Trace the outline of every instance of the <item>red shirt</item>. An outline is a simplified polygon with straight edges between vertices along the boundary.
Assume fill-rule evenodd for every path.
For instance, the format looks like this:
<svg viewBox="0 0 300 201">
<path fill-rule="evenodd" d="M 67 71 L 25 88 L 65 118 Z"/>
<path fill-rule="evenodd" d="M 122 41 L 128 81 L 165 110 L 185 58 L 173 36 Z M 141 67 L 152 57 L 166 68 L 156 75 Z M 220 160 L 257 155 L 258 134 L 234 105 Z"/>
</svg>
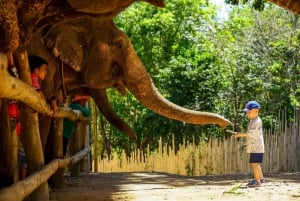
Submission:
<svg viewBox="0 0 300 201">
<path fill-rule="evenodd" d="M 38 75 L 34 73 L 31 74 L 31 79 L 33 88 L 37 90 L 37 91 L 41 90 L 41 87 L 40 87 Z"/>
<path fill-rule="evenodd" d="M 12 120 L 16 120 L 16 131 L 18 136 L 20 136 L 21 129 L 20 118 L 20 114 L 19 107 L 17 102 L 12 100 L 8 103 L 9 117 Z"/>
</svg>

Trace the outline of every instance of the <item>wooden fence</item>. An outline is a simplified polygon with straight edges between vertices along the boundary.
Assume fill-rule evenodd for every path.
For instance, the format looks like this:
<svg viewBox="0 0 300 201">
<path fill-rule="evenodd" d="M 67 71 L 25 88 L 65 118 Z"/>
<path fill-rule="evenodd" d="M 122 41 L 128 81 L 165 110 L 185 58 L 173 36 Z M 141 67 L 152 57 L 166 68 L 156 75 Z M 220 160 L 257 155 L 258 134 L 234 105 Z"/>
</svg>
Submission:
<svg viewBox="0 0 300 201">
<path fill-rule="evenodd" d="M 236 139 L 232 138 L 224 139 L 211 138 L 208 143 L 202 139 L 198 145 L 193 142 L 183 142 L 177 152 L 169 145 L 164 145 L 159 140 L 159 149 L 154 152 L 136 150 L 129 158 L 124 151 L 121 156 L 113 155 L 111 159 L 98 159 L 98 170 L 95 172 L 119 172 L 142 171 L 155 171 L 186 175 L 212 175 L 250 173 L 249 156 L 246 152 L 246 140 L 242 138 Z M 279 129 L 277 129 L 276 134 L 272 134 L 268 131 L 264 131 L 265 151 L 262 167 L 264 173 L 273 173 L 283 171 L 300 171 L 300 131 L 298 117 L 294 124 L 281 123 Z"/>
<path fill-rule="evenodd" d="M 59 169 L 68 167 L 70 165 L 75 164 L 79 161 L 83 159 L 88 153 L 90 151 L 89 148 L 85 148 L 72 156 L 64 159 L 57 159 L 53 160 L 48 164 L 41 169 L 41 170 L 34 173 L 23 180 L 17 182 L 10 186 L 9 187 L 0 189 L 0 200 L 3 201 L 22 201 L 27 196 L 39 187 L 42 183 L 46 182 L 49 178 L 51 176 Z M 46 200 L 50 198 L 46 198 L 42 200 Z"/>
<path fill-rule="evenodd" d="M 54 151 L 53 156 L 57 159 L 44 166 L 43 150 L 39 131 L 38 118 L 37 113 L 34 113 L 30 110 L 33 109 L 40 113 L 49 115 L 52 114 L 49 106 L 41 96 L 36 91 L 31 85 L 29 66 L 27 59 L 28 57 L 26 52 L 17 52 L 14 56 L 16 65 L 20 67 L 20 80 L 10 75 L 7 70 L 7 60 L 6 55 L 0 54 L 0 75 L 1 79 L 0 88 L 0 106 L 2 103 L 2 98 L 20 100 L 32 109 L 25 108 L 22 112 L 25 120 L 32 120 L 22 124 L 22 129 L 26 130 L 26 136 L 23 140 L 23 144 L 27 146 L 27 150 L 24 145 L 28 163 L 30 175 L 23 180 L 19 181 L 17 176 L 17 171 L 11 171 L 13 179 L 15 183 L 5 188 L 0 188 L 0 201 L 20 201 L 30 195 L 30 200 L 35 201 L 45 201 L 49 200 L 49 190 L 47 182 L 48 178 L 56 173 L 53 180 L 55 184 L 64 184 L 64 169 L 72 164 L 71 173 L 73 169 L 75 174 L 80 172 L 80 167 L 77 162 L 83 159 L 89 152 L 89 148 L 82 147 L 83 143 L 76 143 L 72 152 L 73 156 L 63 159 L 58 158 L 63 158 L 62 147 L 62 118 L 67 118 L 73 121 L 79 121 L 76 124 L 76 130 L 83 131 L 85 130 L 81 123 L 90 121 L 80 113 L 74 111 L 69 108 L 59 108 L 59 112 L 51 116 L 56 118 L 56 127 L 53 133 L 55 140 L 53 143 Z M 14 169 L 13 165 L 17 165 L 17 140 L 15 131 L 11 134 L 8 129 L 1 134 L 6 136 L 6 140 L 11 140 L 10 144 L 6 147 L 13 161 L 6 168 Z M 10 128 L 8 120 L 0 122 L 6 125 L 2 127 Z M 75 141 L 80 142 L 79 135 L 74 135 L 77 137 Z M 15 137 L 10 137 L 15 134 Z M 86 132 L 80 132 L 83 134 Z"/>
</svg>

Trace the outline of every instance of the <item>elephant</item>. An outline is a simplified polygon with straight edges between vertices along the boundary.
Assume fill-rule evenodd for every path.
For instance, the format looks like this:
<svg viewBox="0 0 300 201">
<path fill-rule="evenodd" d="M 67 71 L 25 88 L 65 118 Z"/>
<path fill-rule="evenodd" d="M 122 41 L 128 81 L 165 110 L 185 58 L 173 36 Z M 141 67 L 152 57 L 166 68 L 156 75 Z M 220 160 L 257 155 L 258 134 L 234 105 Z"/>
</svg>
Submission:
<svg viewBox="0 0 300 201">
<path fill-rule="evenodd" d="M 49 22 L 56 23 L 76 17 L 86 15 L 97 16 L 101 18 L 112 19 L 129 6 L 136 1 L 134 0 L 88 0 L 90 1 L 82 0 L 56 0 L 34 1 L 28 1 L 22 0 L 16 1 L 0 0 L 0 30 L 1 34 L 0 47 L 0 52 L 5 54 L 13 52 L 20 46 L 26 43 L 31 36 L 36 30 Z M 300 13 L 300 4 L 298 0 L 267 0 L 273 3 L 285 8 L 295 13 Z M 164 0 L 143 0 L 157 7 L 164 7 L 165 5 Z"/>
<path fill-rule="evenodd" d="M 214 123 L 218 124 L 222 127 L 229 125 L 229 121 L 218 115 L 209 113 L 188 110 L 169 102 L 160 95 L 136 54 L 126 34 L 116 28 L 113 22 L 113 18 L 136 1 L 132 0 L 112 0 L 108 1 L 100 0 L 65 0 L 21 1 L 0 0 L 0 53 L 10 54 L 17 49 L 26 49 L 29 53 L 38 55 L 46 59 L 49 63 L 49 72 L 47 78 L 42 85 L 44 93 L 47 98 L 55 97 L 61 88 L 67 94 L 80 94 L 90 95 L 96 102 L 100 110 L 110 123 L 125 133 L 131 138 L 135 139 L 135 133 L 131 127 L 114 113 L 107 98 L 106 89 L 114 87 L 124 94 L 127 89 L 146 107 L 161 115 L 189 123 L 199 124 Z M 268 0 L 295 13 L 300 13 L 300 5 L 299 0 L 284 1 L 280 0 Z M 155 6 L 164 7 L 164 0 L 144 0 Z M 2 121 L 0 126 L 3 132 L 8 135 L 7 122 Z M 11 166 L 5 164 L 4 170 Z M 1 110 L 3 117 L 5 111 Z M 0 99 L 0 105 L 4 102 Z M 1 155 L 1 165 L 3 160 Z"/>
<path fill-rule="evenodd" d="M 162 97 L 155 87 L 150 76 L 146 71 L 142 63 L 135 52 L 133 47 L 129 39 L 125 33 L 118 29 L 110 19 L 106 20 L 90 17 L 82 17 L 47 26 L 37 32 L 27 44 L 19 49 L 22 50 L 27 50 L 29 54 L 33 54 L 45 58 L 48 62 L 48 74 L 42 85 L 43 92 L 46 98 L 50 99 L 54 97 L 59 89 L 64 89 L 65 93 L 69 95 L 75 94 L 90 95 L 95 101 L 100 110 L 110 123 L 126 134 L 131 138 L 135 138 L 135 134 L 132 128 L 115 114 L 109 104 L 105 89 L 111 88 L 115 88 L 123 95 L 128 89 L 137 99 L 141 104 L 157 113 L 172 119 L 194 124 L 217 124 L 224 128 L 230 124 L 230 121 L 219 115 L 211 113 L 194 111 L 183 108 L 172 103 Z"/>
</svg>

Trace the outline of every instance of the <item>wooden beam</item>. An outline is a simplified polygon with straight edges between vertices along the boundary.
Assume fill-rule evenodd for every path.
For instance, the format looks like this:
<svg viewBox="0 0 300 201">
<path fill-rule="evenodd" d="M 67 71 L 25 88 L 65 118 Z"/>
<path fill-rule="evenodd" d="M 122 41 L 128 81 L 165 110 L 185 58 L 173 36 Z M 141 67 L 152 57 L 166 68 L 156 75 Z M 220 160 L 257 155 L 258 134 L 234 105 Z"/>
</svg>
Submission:
<svg viewBox="0 0 300 201">
<path fill-rule="evenodd" d="M 89 122 L 89 118 L 83 116 L 80 110 L 75 110 L 70 108 L 60 107 L 58 111 L 59 112 L 52 116 L 56 118 L 67 118 L 71 121 L 83 121 L 81 122 L 85 123 Z"/>
</svg>

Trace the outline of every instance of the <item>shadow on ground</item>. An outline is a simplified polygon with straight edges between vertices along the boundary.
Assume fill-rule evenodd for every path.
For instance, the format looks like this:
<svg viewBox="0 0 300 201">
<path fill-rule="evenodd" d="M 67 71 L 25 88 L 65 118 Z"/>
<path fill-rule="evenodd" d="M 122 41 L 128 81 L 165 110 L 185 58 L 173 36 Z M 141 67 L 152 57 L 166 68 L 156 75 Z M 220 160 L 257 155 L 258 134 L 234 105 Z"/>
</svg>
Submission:
<svg viewBox="0 0 300 201">
<path fill-rule="evenodd" d="M 300 200 L 300 173 L 289 173 L 267 174 L 265 175 L 267 183 L 257 191 L 257 189 L 248 189 L 244 187 L 247 181 L 251 179 L 251 175 L 232 175 L 210 176 L 185 176 L 156 172 L 131 172 L 129 173 L 102 173 L 83 175 L 77 178 L 66 177 L 67 183 L 65 187 L 57 189 L 52 189 L 50 196 L 50 201 L 112 201 L 117 200 L 128 201 L 149 200 L 153 201 L 162 200 L 233 200 L 240 200 L 242 195 L 245 201 L 248 197 L 253 199 L 252 195 L 259 199 L 260 193 L 262 197 L 260 200 L 274 200 L 274 193 L 282 193 L 277 195 L 278 198 L 288 200 Z M 237 186 L 242 187 L 232 192 L 231 189 Z M 232 195 L 227 195 L 226 191 L 232 193 Z M 276 190 L 277 186 L 281 191 Z"/>
</svg>

